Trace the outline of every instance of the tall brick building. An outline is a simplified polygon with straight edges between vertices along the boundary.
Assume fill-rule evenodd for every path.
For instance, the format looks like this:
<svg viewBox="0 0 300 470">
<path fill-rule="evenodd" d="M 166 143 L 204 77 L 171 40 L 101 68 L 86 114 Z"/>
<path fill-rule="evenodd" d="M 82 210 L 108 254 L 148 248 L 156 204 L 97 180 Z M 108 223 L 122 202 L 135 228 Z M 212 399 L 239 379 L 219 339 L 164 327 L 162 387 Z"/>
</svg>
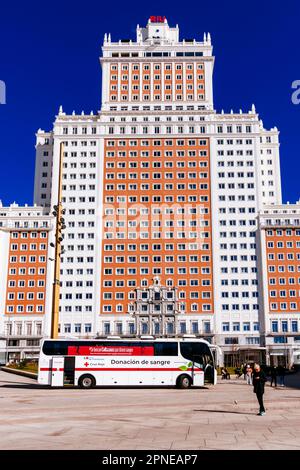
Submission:
<svg viewBox="0 0 300 470">
<path fill-rule="evenodd" d="M 179 27 L 170 28 L 165 17 L 150 17 L 146 27 L 137 27 L 135 40 L 112 41 L 110 34 L 105 34 L 100 61 L 102 68 L 102 94 L 101 111 L 95 114 L 66 114 L 61 107 L 51 132 L 37 131 L 34 203 L 50 214 L 57 201 L 60 153 L 63 147 L 62 193 L 66 227 L 61 267 L 60 335 L 82 337 L 112 334 L 116 335 L 151 334 L 161 335 L 192 334 L 203 336 L 222 347 L 226 365 L 245 359 L 258 359 L 267 354 L 267 360 L 293 361 L 294 343 L 280 355 L 269 358 L 270 338 L 266 341 L 267 327 L 266 315 L 274 315 L 266 300 L 271 291 L 269 279 L 265 273 L 269 246 L 264 240 L 265 229 L 260 225 L 266 207 L 282 210 L 278 132 L 276 128 L 266 131 L 254 107 L 245 112 L 233 113 L 216 112 L 213 100 L 213 76 L 214 58 L 210 34 L 204 34 L 202 41 L 179 38 Z M 291 310 L 294 323 L 300 306 L 293 298 L 284 313 Z M 49 322 L 44 322 L 43 333 L 49 336 Z M 51 261 L 47 277 L 54 276 Z M 53 292 L 50 288 L 45 294 L 50 298 Z M 45 313 L 50 316 L 50 302 Z M 9 313 L 4 305 L 3 317 Z"/>
</svg>

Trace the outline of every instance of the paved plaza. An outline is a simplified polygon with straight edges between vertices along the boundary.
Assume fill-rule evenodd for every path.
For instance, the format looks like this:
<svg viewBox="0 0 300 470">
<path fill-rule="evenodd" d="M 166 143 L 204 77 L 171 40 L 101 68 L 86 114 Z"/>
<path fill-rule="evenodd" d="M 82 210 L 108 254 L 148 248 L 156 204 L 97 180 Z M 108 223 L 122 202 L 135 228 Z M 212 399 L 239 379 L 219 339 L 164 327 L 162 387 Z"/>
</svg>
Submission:
<svg viewBox="0 0 300 470">
<path fill-rule="evenodd" d="M 190 449 L 271 449 L 300 449 L 300 378 L 298 374 L 287 378 L 288 387 L 273 389 L 267 384 L 265 396 L 266 416 L 257 416 L 258 406 L 251 386 L 246 385 L 244 379 L 220 381 L 217 386 L 210 388 L 179 390 L 171 388 L 109 388 L 88 390 L 41 388 L 34 380 L 0 371 L 0 391 L 1 417 L 0 421 L 1 449 L 85 449 L 102 449 L 106 450 L 127 449 L 163 450 Z"/>
</svg>

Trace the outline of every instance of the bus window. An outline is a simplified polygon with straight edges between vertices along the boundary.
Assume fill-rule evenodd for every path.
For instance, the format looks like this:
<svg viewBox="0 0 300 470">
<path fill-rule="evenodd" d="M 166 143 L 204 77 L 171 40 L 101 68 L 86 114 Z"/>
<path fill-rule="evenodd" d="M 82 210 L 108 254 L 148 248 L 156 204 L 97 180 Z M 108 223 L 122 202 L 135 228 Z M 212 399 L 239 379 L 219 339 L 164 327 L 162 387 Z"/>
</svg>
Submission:
<svg viewBox="0 0 300 470">
<path fill-rule="evenodd" d="M 157 356 L 177 356 L 178 354 L 178 346 L 177 342 L 156 342 L 158 343 L 154 343 L 154 355 Z"/>
</svg>

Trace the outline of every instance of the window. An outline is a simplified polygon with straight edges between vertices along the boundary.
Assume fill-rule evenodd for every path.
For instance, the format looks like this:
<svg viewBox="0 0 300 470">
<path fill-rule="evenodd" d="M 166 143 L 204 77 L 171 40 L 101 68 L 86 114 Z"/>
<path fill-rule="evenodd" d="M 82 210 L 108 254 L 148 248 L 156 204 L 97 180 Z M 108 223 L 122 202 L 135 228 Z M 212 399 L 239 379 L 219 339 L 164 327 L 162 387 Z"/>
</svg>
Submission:
<svg viewBox="0 0 300 470">
<path fill-rule="evenodd" d="M 287 337 L 281 336 L 276 336 L 278 337 L 274 337 L 274 344 L 280 344 L 287 343 Z"/>
<path fill-rule="evenodd" d="M 110 323 L 104 323 L 104 333 L 105 335 L 109 335 L 110 333 Z"/>
<path fill-rule="evenodd" d="M 292 330 L 292 332 L 298 332 L 298 321 L 296 320 L 292 320 L 291 324 Z"/>
</svg>

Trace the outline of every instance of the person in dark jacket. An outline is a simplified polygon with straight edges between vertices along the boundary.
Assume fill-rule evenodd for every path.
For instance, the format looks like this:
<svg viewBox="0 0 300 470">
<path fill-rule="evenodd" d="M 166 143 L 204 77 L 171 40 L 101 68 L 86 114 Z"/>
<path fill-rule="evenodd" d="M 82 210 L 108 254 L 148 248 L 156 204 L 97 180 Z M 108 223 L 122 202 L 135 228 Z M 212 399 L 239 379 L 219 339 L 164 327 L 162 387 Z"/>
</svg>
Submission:
<svg viewBox="0 0 300 470">
<path fill-rule="evenodd" d="M 278 369 L 279 385 L 281 386 L 285 386 L 284 382 L 285 378 L 285 369 L 281 364 L 280 366 L 279 364 Z"/>
<path fill-rule="evenodd" d="M 258 402 L 260 407 L 258 415 L 262 416 L 263 415 L 265 414 L 265 410 L 263 402 L 263 398 L 265 383 L 267 380 L 266 375 L 263 370 L 262 371 L 259 364 L 255 364 L 254 366 L 253 379 L 253 390 L 257 397 Z"/>
<path fill-rule="evenodd" d="M 273 384 L 273 382 L 276 388 L 277 386 L 277 370 L 276 366 L 272 366 L 271 369 L 270 373 L 271 377 L 271 388 Z"/>
</svg>

